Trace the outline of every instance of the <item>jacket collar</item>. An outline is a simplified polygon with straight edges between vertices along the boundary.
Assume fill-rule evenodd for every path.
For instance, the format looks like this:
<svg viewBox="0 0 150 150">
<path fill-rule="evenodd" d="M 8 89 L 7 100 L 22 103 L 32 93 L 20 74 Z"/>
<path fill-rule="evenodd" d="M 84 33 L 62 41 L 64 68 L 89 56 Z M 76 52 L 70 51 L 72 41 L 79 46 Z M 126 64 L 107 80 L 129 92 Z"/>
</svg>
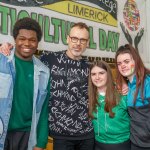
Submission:
<svg viewBox="0 0 150 150">
<path fill-rule="evenodd" d="M 136 76 L 135 74 L 131 83 L 129 82 L 128 81 L 128 85 L 131 86 L 135 84 L 136 84 Z"/>
<path fill-rule="evenodd" d="M 34 66 L 40 71 L 44 71 L 44 69 L 43 65 L 40 60 L 33 55 L 33 58 L 32 56 Z M 13 61 L 14 64 L 14 60 L 15 46 L 11 51 L 11 53 L 8 57 L 7 55 L 8 59 L 8 62 Z"/>
</svg>

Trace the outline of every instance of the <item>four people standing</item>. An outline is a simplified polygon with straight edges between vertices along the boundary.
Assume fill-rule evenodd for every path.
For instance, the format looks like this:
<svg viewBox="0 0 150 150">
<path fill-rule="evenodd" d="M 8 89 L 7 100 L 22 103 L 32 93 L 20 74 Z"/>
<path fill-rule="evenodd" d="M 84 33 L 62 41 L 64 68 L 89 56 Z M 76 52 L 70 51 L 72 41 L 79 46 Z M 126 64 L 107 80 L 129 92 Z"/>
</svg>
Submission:
<svg viewBox="0 0 150 150">
<path fill-rule="evenodd" d="M 129 118 L 127 112 L 127 106 L 128 104 L 129 112 L 131 119 L 131 133 L 132 149 L 134 150 L 138 148 L 142 150 L 141 147 L 145 149 L 149 149 L 149 128 L 148 124 L 150 123 L 148 114 L 149 110 L 149 95 L 147 91 L 149 90 L 149 71 L 144 66 L 138 54 L 130 45 L 119 48 L 116 55 L 117 67 L 118 74 L 117 79 L 119 87 L 122 87 L 124 78 L 128 78 L 129 83 L 133 81 L 133 85 L 129 84 L 130 88 L 127 99 L 127 104 L 126 106 L 126 97 L 119 95 L 115 89 L 110 69 L 107 64 L 101 61 L 91 65 L 90 72 L 89 71 L 89 64 L 86 60 L 82 58 L 82 55 L 89 43 L 89 30 L 86 24 L 82 23 L 75 23 L 72 27 L 68 36 L 67 37 L 68 48 L 66 51 L 56 52 L 43 52 L 43 53 L 40 59 L 49 67 L 50 71 L 51 90 L 50 88 L 51 95 L 49 100 L 49 104 L 46 104 L 47 101 L 42 100 L 43 107 L 48 105 L 49 109 L 49 135 L 53 137 L 54 141 L 54 150 L 92 150 L 94 145 L 94 136 L 91 118 L 93 121 L 96 142 L 95 143 L 95 150 L 105 150 L 110 149 L 110 145 L 116 149 L 126 150 L 130 149 L 129 132 Z M 31 76 L 35 75 L 34 59 L 32 59 L 32 55 L 36 51 L 38 40 L 28 37 L 30 34 L 35 36 L 39 33 L 32 33 L 30 28 L 25 29 L 25 33 L 23 29 L 17 33 L 14 37 L 16 41 L 16 49 L 21 51 L 15 51 L 16 66 L 18 58 L 18 64 L 23 64 L 18 57 L 23 55 L 23 60 L 31 61 L 31 65 L 27 70 L 31 70 Z M 48 82 L 49 73 L 46 68 L 42 64 L 47 78 L 43 78 L 44 80 L 37 82 L 41 84 L 44 91 L 49 87 Z M 42 121 L 44 112 L 46 119 L 46 110 L 38 105 L 35 106 L 39 109 L 41 113 L 40 117 Z M 31 85 L 27 92 L 32 92 L 28 95 L 31 99 L 33 91 L 32 88 L 36 82 L 29 82 Z M 25 78 L 20 75 L 20 79 L 16 79 L 15 83 L 17 91 L 19 88 L 20 84 L 16 84 Z M 37 136 L 42 134 L 44 125 L 38 123 L 41 128 L 37 132 Z M 18 104 L 14 102 L 13 106 L 15 109 L 11 113 L 16 115 L 16 110 L 18 111 Z M 32 107 L 35 103 L 29 107 L 31 111 L 29 117 L 33 113 L 34 115 L 39 113 L 32 111 Z M 89 109 L 88 106 L 88 77 L 89 73 Z M 34 138 L 35 147 L 38 144 L 35 131 Z M 46 93 L 48 92 L 44 92 L 44 96 L 36 95 L 45 100 Z M 29 125 L 29 132 L 31 124 L 31 132 L 32 130 L 32 123 L 30 118 Z M 130 52 L 121 53 L 125 49 L 133 51 L 129 53 Z M 10 116 L 10 129 L 13 128 L 12 122 Z M 47 137 L 45 133 L 45 138 L 39 140 L 39 143 L 43 141 Z M 21 36 L 17 42 L 18 33 Z M 127 67 L 121 64 L 127 64 L 131 64 Z M 23 48 L 20 43 L 25 43 Z M 134 116 L 138 116 L 139 120 L 135 118 Z M 1 58 L 8 58 L 1 55 Z M 21 85 L 21 87 L 25 87 L 27 85 Z M 141 129 L 143 134 L 139 134 Z M 31 54 L 28 58 L 27 54 Z M 142 112 L 143 115 L 138 115 Z M 141 123 L 141 120 L 146 123 Z M 139 66 L 136 65 L 138 62 Z M 89 117 L 88 114 L 88 109 L 89 111 Z M 115 127 L 111 126 L 114 124 Z M 136 131 L 133 130 L 135 127 Z M 34 42 L 36 43 L 34 47 Z"/>
</svg>

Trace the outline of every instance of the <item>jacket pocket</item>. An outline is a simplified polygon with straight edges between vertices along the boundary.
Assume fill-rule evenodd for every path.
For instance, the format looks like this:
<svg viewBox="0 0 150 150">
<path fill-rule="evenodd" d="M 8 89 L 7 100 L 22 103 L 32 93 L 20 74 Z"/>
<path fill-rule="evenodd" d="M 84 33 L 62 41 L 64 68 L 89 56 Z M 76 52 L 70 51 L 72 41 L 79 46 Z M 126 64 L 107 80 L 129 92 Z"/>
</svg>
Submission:
<svg viewBox="0 0 150 150">
<path fill-rule="evenodd" d="M 10 74 L 1 73 L 0 71 L 0 98 L 7 98 L 9 93 L 10 87 L 12 80 L 12 78 Z"/>
<path fill-rule="evenodd" d="M 42 107 L 47 95 L 47 91 L 48 90 L 44 91 L 39 90 L 38 93 L 38 95 L 36 103 L 36 112 L 39 113 L 41 111 Z"/>
</svg>

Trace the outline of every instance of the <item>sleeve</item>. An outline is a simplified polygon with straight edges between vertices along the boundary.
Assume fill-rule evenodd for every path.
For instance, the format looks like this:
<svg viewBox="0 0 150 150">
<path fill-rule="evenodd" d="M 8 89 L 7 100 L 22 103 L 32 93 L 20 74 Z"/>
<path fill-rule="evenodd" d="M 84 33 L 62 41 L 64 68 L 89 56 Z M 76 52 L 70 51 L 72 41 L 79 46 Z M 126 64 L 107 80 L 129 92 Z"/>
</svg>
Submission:
<svg viewBox="0 0 150 150">
<path fill-rule="evenodd" d="M 120 98 L 120 104 L 123 109 L 127 110 L 128 106 L 127 105 L 127 96 L 125 95 L 121 95 Z"/>
<path fill-rule="evenodd" d="M 150 89 L 150 76 L 148 76 L 146 82 L 145 86 L 144 87 L 145 89 L 144 94 L 145 98 L 149 100 L 150 103 L 150 91 L 149 93 Z"/>
<path fill-rule="evenodd" d="M 37 128 L 37 143 L 36 147 L 42 148 L 46 148 L 46 147 L 48 140 L 48 103 L 50 95 L 50 80 L 47 87 L 48 92 L 47 96 L 44 102 L 40 116 Z"/>
<path fill-rule="evenodd" d="M 43 51 L 39 59 L 50 69 L 51 68 L 51 64 L 54 54 L 53 52 L 47 51 Z"/>
</svg>

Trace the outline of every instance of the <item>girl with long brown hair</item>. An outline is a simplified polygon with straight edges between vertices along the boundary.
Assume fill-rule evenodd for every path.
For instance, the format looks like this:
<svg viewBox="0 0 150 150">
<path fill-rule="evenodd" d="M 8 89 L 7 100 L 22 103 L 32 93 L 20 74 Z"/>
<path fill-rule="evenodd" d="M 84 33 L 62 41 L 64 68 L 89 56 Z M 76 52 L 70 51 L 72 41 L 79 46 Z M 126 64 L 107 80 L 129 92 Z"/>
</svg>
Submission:
<svg viewBox="0 0 150 150">
<path fill-rule="evenodd" d="M 115 60 L 116 60 L 117 80 L 119 87 L 122 87 L 123 82 L 127 82 L 128 84 L 129 89 L 127 97 L 128 112 L 129 112 L 131 123 L 130 129 L 131 135 L 130 137 L 131 141 L 131 150 L 150 150 L 150 91 L 150 70 L 149 70 L 145 67 L 139 54 L 138 51 L 128 44 L 124 45 L 126 46 L 121 46 L 116 53 Z"/>
<path fill-rule="evenodd" d="M 130 150 L 129 129 L 129 117 L 127 112 L 126 97 L 121 95 L 116 91 L 111 70 L 109 66 L 106 62 L 102 61 L 96 61 L 98 62 L 93 62 L 90 67 L 89 80 L 89 87 L 88 91 L 89 99 L 89 115 L 93 122 L 95 137 L 95 150 L 109 150 L 114 148 L 116 150 Z"/>
</svg>

